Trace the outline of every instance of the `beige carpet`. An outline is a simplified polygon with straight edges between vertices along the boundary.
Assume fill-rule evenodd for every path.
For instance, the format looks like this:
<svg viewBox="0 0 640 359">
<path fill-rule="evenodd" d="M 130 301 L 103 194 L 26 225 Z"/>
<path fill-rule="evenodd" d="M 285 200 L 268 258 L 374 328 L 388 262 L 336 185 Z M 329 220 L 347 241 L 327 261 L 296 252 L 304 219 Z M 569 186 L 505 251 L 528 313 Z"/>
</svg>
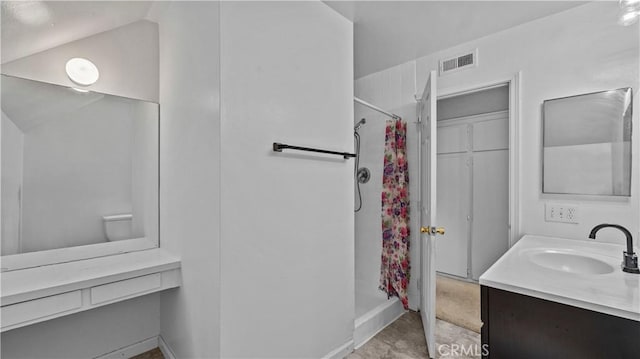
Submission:
<svg viewBox="0 0 640 359">
<path fill-rule="evenodd" d="M 146 352 L 130 358 L 131 359 L 164 359 L 164 357 L 162 353 L 159 349 L 160 348 L 156 348 Z"/>
<path fill-rule="evenodd" d="M 456 325 L 473 331 L 479 333 L 482 325 L 480 318 L 480 286 L 477 284 L 454 279 L 438 275 L 436 281 L 436 317 L 440 319 Z"/>
</svg>

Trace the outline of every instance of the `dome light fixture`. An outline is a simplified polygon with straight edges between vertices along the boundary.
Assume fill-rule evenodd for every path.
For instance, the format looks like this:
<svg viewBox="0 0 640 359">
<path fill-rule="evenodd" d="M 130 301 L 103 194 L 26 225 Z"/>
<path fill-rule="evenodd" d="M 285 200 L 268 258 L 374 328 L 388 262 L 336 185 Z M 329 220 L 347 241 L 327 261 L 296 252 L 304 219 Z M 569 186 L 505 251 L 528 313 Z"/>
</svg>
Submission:
<svg viewBox="0 0 640 359">
<path fill-rule="evenodd" d="M 99 78 L 99 72 L 97 67 L 90 61 L 84 58 L 73 58 L 68 60 L 65 67 L 68 76 L 70 80 L 79 85 L 84 86 L 89 86 L 95 83 Z"/>
<path fill-rule="evenodd" d="M 618 23 L 624 26 L 629 26 L 635 24 L 640 16 L 640 0 L 619 0 L 619 6 L 621 9 L 619 16 Z"/>
</svg>

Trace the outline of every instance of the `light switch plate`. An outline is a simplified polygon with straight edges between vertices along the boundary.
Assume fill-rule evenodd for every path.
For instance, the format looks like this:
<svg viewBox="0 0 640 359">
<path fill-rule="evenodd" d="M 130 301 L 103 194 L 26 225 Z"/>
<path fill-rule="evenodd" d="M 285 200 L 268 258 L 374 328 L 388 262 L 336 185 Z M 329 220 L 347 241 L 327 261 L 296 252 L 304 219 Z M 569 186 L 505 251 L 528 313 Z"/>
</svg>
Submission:
<svg viewBox="0 0 640 359">
<path fill-rule="evenodd" d="M 549 222 L 573 223 L 575 224 L 579 223 L 579 213 L 577 205 L 564 204 L 552 203 L 545 203 L 545 220 Z"/>
</svg>

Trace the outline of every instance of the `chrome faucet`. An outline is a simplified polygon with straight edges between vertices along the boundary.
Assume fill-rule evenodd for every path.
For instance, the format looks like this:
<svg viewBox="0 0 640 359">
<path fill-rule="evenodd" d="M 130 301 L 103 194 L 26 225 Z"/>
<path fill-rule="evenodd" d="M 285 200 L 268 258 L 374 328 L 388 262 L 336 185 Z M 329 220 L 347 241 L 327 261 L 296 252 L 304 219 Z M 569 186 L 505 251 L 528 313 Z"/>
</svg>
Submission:
<svg viewBox="0 0 640 359">
<path fill-rule="evenodd" d="M 627 250 L 623 252 L 622 271 L 630 273 L 640 274 L 640 270 L 638 266 L 638 259 L 636 255 L 633 250 L 632 236 L 629 230 L 624 227 L 620 225 L 614 224 L 599 224 L 592 229 L 589 235 L 589 238 L 594 239 L 596 238 L 596 233 L 601 229 L 606 227 L 610 227 L 618 229 L 624 233 L 626 237 Z"/>
</svg>

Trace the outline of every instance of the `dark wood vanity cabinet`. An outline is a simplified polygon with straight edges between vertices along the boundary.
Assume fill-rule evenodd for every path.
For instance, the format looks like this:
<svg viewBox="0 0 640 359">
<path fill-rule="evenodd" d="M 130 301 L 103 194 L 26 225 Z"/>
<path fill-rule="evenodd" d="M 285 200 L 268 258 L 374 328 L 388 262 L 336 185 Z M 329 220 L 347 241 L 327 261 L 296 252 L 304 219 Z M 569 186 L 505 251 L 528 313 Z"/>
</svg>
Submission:
<svg viewBox="0 0 640 359">
<path fill-rule="evenodd" d="M 483 358 L 499 359 L 554 358 L 570 359 L 603 358 L 609 359 L 620 358 L 640 358 L 640 322 L 520 294 L 481 285 L 481 318 L 484 324 L 481 333 L 483 348 Z"/>
</svg>

